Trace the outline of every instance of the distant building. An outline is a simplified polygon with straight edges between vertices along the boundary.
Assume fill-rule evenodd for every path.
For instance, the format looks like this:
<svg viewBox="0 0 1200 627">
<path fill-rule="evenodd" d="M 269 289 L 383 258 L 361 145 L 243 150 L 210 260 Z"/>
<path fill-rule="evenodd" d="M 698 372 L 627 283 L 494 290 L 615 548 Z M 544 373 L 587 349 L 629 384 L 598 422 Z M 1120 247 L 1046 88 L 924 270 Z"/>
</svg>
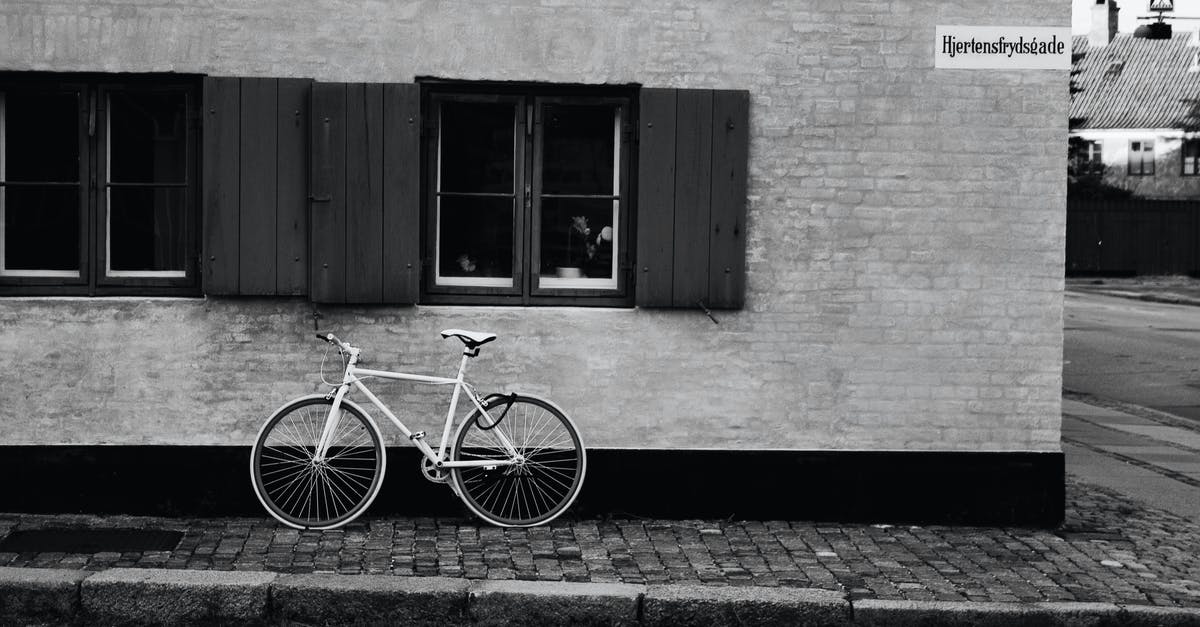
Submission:
<svg viewBox="0 0 1200 627">
<path fill-rule="evenodd" d="M 1126 190 L 1139 197 L 1161 199 L 1200 198 L 1200 40 L 1195 30 L 1165 33 L 1165 38 L 1156 38 L 1148 24 L 1133 34 L 1117 33 L 1117 3 L 1103 0 L 1092 7 L 1092 29 L 1088 35 L 1073 38 L 1072 99 L 1070 114 L 1071 156 L 1076 173 L 1092 173 L 1109 186 Z"/>
</svg>

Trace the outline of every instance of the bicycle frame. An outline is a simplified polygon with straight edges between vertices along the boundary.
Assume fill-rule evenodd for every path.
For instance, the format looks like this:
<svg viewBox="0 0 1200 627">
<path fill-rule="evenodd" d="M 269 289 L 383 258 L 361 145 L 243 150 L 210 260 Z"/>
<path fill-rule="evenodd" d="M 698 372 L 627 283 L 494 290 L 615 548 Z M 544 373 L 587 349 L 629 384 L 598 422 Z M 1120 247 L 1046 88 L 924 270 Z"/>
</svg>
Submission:
<svg viewBox="0 0 1200 627">
<path fill-rule="evenodd" d="M 448 378 L 360 368 L 356 367 L 361 349 L 351 347 L 348 351 L 350 357 L 344 372 L 343 381 L 336 390 L 327 420 L 316 451 L 315 461 L 323 461 L 340 418 L 339 410 L 343 399 L 352 387 L 358 390 L 377 408 L 438 468 L 494 467 L 518 464 L 522 461 L 522 457 L 502 431 L 496 430 L 495 435 L 512 458 L 505 460 L 451 461 L 447 459 L 447 449 L 461 392 L 465 389 L 468 397 L 482 416 L 491 417 L 482 404 L 474 388 L 464 380 L 465 370 L 472 353 L 465 349 L 456 378 Z M 444 425 L 441 440 L 436 451 L 423 441 L 423 434 L 410 431 L 404 423 L 394 415 L 386 405 L 366 387 L 362 378 L 373 377 L 432 385 L 455 385 Z"/>
</svg>

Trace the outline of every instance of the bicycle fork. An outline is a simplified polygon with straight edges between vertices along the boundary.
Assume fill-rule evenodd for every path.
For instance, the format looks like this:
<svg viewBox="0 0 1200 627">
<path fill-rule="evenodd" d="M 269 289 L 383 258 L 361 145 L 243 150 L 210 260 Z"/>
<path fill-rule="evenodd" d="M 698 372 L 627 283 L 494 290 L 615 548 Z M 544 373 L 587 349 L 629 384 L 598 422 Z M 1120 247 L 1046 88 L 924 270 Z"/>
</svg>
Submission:
<svg viewBox="0 0 1200 627">
<path fill-rule="evenodd" d="M 343 383 L 337 390 L 333 397 L 329 412 L 312 461 L 317 464 L 322 463 L 331 444 L 331 440 L 340 422 L 341 413 L 340 406 L 343 399 L 349 389 L 349 384 Z"/>
<path fill-rule="evenodd" d="M 350 389 L 352 372 L 359 359 L 360 351 L 356 348 L 351 348 L 348 364 L 343 377 L 343 382 L 337 389 L 333 397 L 328 415 L 312 461 L 316 464 L 324 463 L 327 452 L 339 424 L 341 415 L 340 408 L 343 399 Z"/>
</svg>

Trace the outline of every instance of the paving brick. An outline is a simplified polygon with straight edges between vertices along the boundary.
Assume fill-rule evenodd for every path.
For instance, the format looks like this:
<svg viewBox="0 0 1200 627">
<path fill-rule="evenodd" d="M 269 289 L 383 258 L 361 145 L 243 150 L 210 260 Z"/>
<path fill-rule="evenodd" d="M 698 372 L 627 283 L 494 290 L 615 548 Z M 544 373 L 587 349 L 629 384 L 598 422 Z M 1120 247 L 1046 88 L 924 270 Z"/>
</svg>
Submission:
<svg viewBox="0 0 1200 627">
<path fill-rule="evenodd" d="M 1145 506 L 1107 490 L 1072 480 L 1067 484 L 1066 521 L 1060 529 L 818 524 L 796 521 L 627 520 L 623 519 L 566 521 L 549 529 L 498 529 L 465 519 L 369 518 L 362 528 L 380 534 L 372 550 L 350 550 L 317 532 L 296 532 L 261 519 L 204 519 L 184 521 L 156 518 L 0 514 L 0 530 L 12 531 L 66 526 L 171 528 L 185 532 L 175 551 L 156 553 L 32 553 L 4 555 L 10 565 L 38 568 L 77 568 L 89 571 L 150 564 L 195 570 L 260 570 L 282 574 L 357 573 L 398 577 L 451 577 L 466 580 L 564 581 L 636 584 L 690 584 L 827 589 L 853 598 L 922 602 L 1095 602 L 1140 606 L 1200 608 L 1200 524 Z M 242 549 L 219 560 L 213 552 L 218 538 Z M 250 548 L 258 537 L 271 539 L 267 552 Z"/>
</svg>

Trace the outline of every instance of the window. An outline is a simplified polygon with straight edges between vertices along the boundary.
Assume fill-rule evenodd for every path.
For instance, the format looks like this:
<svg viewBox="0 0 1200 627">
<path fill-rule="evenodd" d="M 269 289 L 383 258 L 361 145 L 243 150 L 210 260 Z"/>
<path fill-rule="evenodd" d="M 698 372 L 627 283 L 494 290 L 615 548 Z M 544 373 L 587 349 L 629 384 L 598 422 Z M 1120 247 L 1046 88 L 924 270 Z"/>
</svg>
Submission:
<svg viewBox="0 0 1200 627">
<path fill-rule="evenodd" d="M 1182 175 L 1187 176 L 1193 176 L 1200 175 L 1200 139 L 1184 139 L 1181 146 L 1182 162 Z"/>
<path fill-rule="evenodd" d="M 427 100 L 427 194 L 425 256 L 427 264 L 425 290 L 431 302 L 631 305 L 625 272 L 631 234 L 629 165 L 631 117 L 630 94 L 626 90 L 602 91 L 579 89 L 505 89 L 492 94 L 467 91 L 463 86 L 431 85 Z"/>
<path fill-rule="evenodd" d="M 196 289 L 196 260 L 194 89 L 184 82 L 165 83 L 146 78 L 115 82 L 85 77 L 73 81 L 21 76 L 0 82 L 0 288 L 4 293 L 89 294 L 147 293 L 180 293 Z"/>
<path fill-rule="evenodd" d="M 1154 176 L 1154 141 L 1131 141 L 1129 151 L 1129 159 L 1128 176 Z"/>
<path fill-rule="evenodd" d="M 1084 140 L 1073 146 L 1073 155 L 1076 173 L 1080 175 L 1089 175 L 1102 174 L 1104 170 L 1104 165 L 1102 153 L 1102 144 L 1098 141 Z"/>
</svg>

